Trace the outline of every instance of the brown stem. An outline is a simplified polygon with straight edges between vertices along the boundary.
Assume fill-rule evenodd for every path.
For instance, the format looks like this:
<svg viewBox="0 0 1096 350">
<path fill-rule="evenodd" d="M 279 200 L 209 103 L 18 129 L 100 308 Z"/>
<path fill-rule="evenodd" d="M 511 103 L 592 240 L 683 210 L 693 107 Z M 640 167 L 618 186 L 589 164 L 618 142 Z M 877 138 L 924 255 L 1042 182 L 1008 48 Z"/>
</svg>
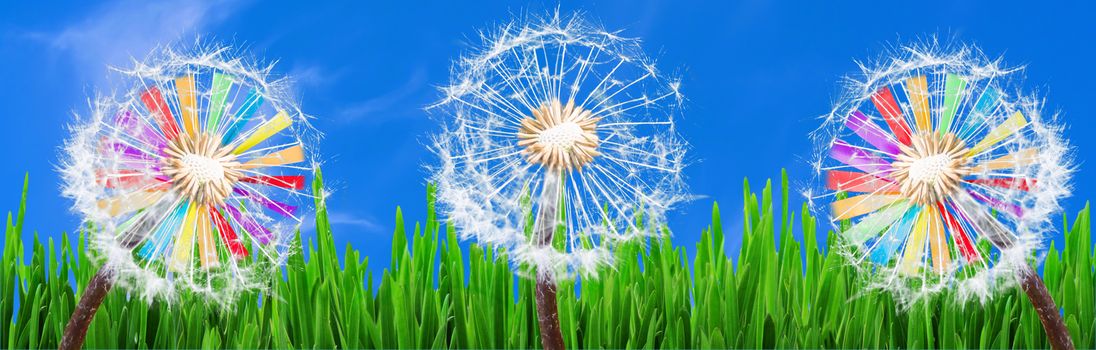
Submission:
<svg viewBox="0 0 1096 350">
<path fill-rule="evenodd" d="M 557 288 L 550 271 L 537 271 L 537 278 L 535 294 L 537 311 L 542 345 L 545 350 L 565 350 L 560 323 L 557 302 Z M 545 174 L 540 205 L 540 212 L 537 220 L 534 240 L 541 246 L 551 246 L 557 225 L 557 208 L 559 201 L 559 173 L 549 172 Z"/>
<path fill-rule="evenodd" d="M 88 328 L 96 313 L 113 285 L 112 278 L 107 270 L 101 268 L 91 279 L 85 289 L 66 327 L 60 342 L 59 350 L 76 350 L 81 349 L 86 338 Z"/>
<path fill-rule="evenodd" d="M 1069 332 L 1063 321 L 1058 308 L 1038 274 L 1029 266 L 1025 265 L 1020 274 L 1022 287 L 1035 309 L 1038 315 L 1053 349 L 1058 350 L 1073 350 L 1074 348 Z"/>
<path fill-rule="evenodd" d="M 565 350 L 558 312 L 557 299 L 557 289 L 555 284 L 552 280 L 545 278 L 538 278 L 536 286 L 536 300 L 538 316 L 538 322 L 540 327 L 542 347 L 546 350 Z"/>
</svg>

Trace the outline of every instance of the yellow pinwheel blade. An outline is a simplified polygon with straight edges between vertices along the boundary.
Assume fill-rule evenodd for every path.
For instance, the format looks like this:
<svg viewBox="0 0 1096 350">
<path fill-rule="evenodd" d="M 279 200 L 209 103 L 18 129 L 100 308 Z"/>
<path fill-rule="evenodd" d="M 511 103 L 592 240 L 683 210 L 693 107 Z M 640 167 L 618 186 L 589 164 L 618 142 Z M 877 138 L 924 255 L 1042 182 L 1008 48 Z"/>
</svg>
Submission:
<svg viewBox="0 0 1096 350">
<path fill-rule="evenodd" d="M 195 233 L 198 219 L 197 215 L 198 209 L 202 205 L 191 205 L 188 209 L 181 229 L 176 238 L 173 249 L 172 260 L 168 267 L 173 271 L 178 272 L 182 272 L 189 268 L 192 258 Z"/>
<path fill-rule="evenodd" d="M 275 116 L 258 127 L 239 145 L 233 151 L 234 154 L 240 154 L 254 147 L 292 124 L 292 119 L 290 119 L 285 111 L 279 111 Z"/>
<path fill-rule="evenodd" d="M 918 214 L 918 218 L 904 249 L 903 257 L 900 263 L 900 273 L 907 275 L 916 275 L 921 265 L 924 252 L 924 246 L 929 217 L 936 214 L 930 206 L 927 206 Z"/>
<path fill-rule="evenodd" d="M 1024 116 L 1020 111 L 1016 111 L 1006 120 L 991 131 L 979 142 L 975 146 L 971 148 L 967 155 L 969 157 L 975 156 L 990 148 L 994 145 L 1002 141 L 1011 135 L 1017 132 L 1026 126 L 1028 122 Z"/>
<path fill-rule="evenodd" d="M 917 129 L 921 132 L 928 132 L 932 130 L 931 112 L 928 99 L 929 96 L 927 86 L 927 80 L 925 76 L 909 77 L 905 83 L 906 88 L 915 119 Z"/>
</svg>

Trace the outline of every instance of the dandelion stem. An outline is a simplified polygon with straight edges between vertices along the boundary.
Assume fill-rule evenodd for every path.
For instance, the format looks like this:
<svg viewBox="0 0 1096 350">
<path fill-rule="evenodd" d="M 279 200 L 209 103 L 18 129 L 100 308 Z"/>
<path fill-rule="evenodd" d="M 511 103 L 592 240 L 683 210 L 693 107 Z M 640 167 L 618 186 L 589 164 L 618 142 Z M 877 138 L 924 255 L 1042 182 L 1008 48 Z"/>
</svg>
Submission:
<svg viewBox="0 0 1096 350">
<path fill-rule="evenodd" d="M 82 348 L 91 322 L 108 293 L 112 289 L 113 283 L 112 278 L 109 271 L 101 267 L 98 272 L 92 277 L 84 291 L 66 327 L 60 342 L 59 350 L 77 350 Z"/>
<path fill-rule="evenodd" d="M 550 271 L 537 271 L 536 293 L 536 304 L 542 345 L 545 350 L 563 350 L 564 346 L 559 317 L 557 302 L 557 287 Z M 540 202 L 540 211 L 537 219 L 534 239 L 537 244 L 543 247 L 550 247 L 558 224 L 557 208 L 559 204 L 560 186 L 560 174 L 556 171 L 546 171 L 544 177 L 544 182 Z"/>
<path fill-rule="evenodd" d="M 1073 350 L 1074 348 L 1069 332 L 1062 319 L 1059 309 L 1050 295 L 1044 283 L 1035 271 L 1029 266 L 1025 264 L 1020 273 L 1022 288 L 1028 296 L 1038 315 L 1046 333 L 1051 346 L 1054 350 Z"/>
</svg>

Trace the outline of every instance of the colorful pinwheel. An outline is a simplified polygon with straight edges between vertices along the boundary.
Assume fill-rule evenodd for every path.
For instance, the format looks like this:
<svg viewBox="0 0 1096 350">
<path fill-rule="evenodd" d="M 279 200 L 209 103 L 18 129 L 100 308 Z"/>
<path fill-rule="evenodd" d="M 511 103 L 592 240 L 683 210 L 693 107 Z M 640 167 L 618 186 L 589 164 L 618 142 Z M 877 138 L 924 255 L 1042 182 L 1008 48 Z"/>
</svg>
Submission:
<svg viewBox="0 0 1096 350">
<path fill-rule="evenodd" d="M 230 56 L 225 48 L 190 55 L 167 51 L 125 73 L 133 89 L 119 102 L 102 99 L 95 104 L 91 119 L 74 127 L 63 169 L 65 194 L 75 199 L 75 208 L 92 227 L 90 243 L 112 281 L 143 297 L 169 296 L 182 288 L 201 294 L 212 303 L 228 304 L 239 291 L 262 287 L 285 258 L 285 246 L 303 216 L 301 208 L 313 201 L 305 186 L 312 169 L 302 137 L 309 130 L 300 111 L 286 96 L 284 81 L 268 81 L 268 69 L 255 69 Z"/>
<path fill-rule="evenodd" d="M 1027 262 L 1042 244 L 1051 214 L 1058 210 L 1058 199 L 1068 194 L 1069 167 L 1065 159 L 1066 147 L 1040 113 L 1039 102 L 1010 95 L 1004 84 L 1013 71 L 1000 68 L 970 48 L 944 55 L 932 50 L 908 49 L 908 54 L 876 70 L 868 70 L 864 84 L 854 84 L 848 99 L 839 104 L 823 129 L 824 157 L 816 163 L 825 188 L 819 197 L 828 200 L 830 217 L 839 230 L 851 261 L 874 278 L 872 286 L 893 291 L 905 306 L 937 291 L 952 290 L 962 298 L 988 299 L 993 293 L 1022 281 L 1026 288 L 1039 279 Z"/>
</svg>

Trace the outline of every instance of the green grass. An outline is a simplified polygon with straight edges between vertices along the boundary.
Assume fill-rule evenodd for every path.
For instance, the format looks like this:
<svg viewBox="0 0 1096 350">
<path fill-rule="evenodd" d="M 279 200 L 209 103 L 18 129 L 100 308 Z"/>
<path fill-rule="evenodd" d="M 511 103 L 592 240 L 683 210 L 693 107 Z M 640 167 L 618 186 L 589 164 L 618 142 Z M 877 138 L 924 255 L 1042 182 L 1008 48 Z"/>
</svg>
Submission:
<svg viewBox="0 0 1096 350">
<path fill-rule="evenodd" d="M 565 340 L 569 348 L 768 348 L 781 347 L 834 348 L 891 347 L 914 348 L 1044 348 L 1048 346 L 1033 308 L 1018 289 L 1005 294 L 982 307 L 976 304 L 956 305 L 947 294 L 915 306 L 907 313 L 899 313 L 888 295 L 877 292 L 854 298 L 862 283 L 836 254 L 823 254 L 814 239 L 818 223 L 807 211 L 789 212 L 786 180 L 776 209 L 770 183 L 755 195 L 746 183 L 744 227 L 722 228 L 718 206 L 713 206 L 712 223 L 695 246 L 695 259 L 668 240 L 651 242 L 649 250 L 635 243 L 620 248 L 615 269 L 604 272 L 599 280 L 582 282 L 580 295 L 561 291 L 559 304 Z M 516 279 L 503 258 L 474 245 L 466 251 L 459 247 L 454 230 L 441 230 L 429 193 L 427 220 L 415 224 L 409 237 L 400 210 L 396 211 L 391 267 L 376 286 L 367 258 L 348 245 L 341 263 L 323 206 L 318 207 L 316 240 L 300 245 L 311 257 L 306 261 L 299 250 L 289 261 L 285 280 L 275 280 L 273 298 L 245 294 L 232 311 L 205 306 L 197 297 L 184 293 L 174 305 L 128 300 L 124 291 L 113 291 L 91 325 L 86 345 L 92 348 L 539 348 L 531 281 Z M 36 236 L 26 261 L 22 237 L 24 205 L 16 215 L 9 214 L 0 277 L 0 312 L 13 316 L 0 319 L 0 348 L 55 348 L 80 291 L 95 271 L 83 253 L 85 241 L 40 242 Z M 1077 348 L 1096 348 L 1096 277 L 1088 206 L 1067 226 L 1065 247 L 1052 247 L 1045 264 L 1046 284 L 1061 307 Z M 725 235 L 742 235 L 743 246 L 736 264 L 726 256 Z M 792 238 L 793 225 L 800 225 L 806 239 L 801 244 Z M 573 290 L 577 285 L 568 281 L 560 290 Z M 22 305 L 14 309 L 14 293 L 18 293 Z M 68 282 L 70 274 L 78 281 L 74 290 Z"/>
</svg>

